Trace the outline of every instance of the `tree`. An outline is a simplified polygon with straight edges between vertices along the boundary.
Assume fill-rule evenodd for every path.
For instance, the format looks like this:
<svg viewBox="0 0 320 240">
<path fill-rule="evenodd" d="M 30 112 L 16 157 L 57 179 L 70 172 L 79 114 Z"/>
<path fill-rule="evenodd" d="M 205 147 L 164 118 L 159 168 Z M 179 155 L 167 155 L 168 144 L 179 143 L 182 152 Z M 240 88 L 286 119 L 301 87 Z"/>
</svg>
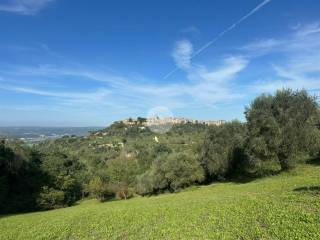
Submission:
<svg viewBox="0 0 320 240">
<path fill-rule="evenodd" d="M 165 176 L 169 185 L 168 187 L 174 191 L 187 187 L 195 183 L 201 183 L 204 179 L 204 172 L 197 159 L 193 154 L 188 153 L 174 153 L 169 155 L 164 164 Z"/>
<path fill-rule="evenodd" d="M 37 200 L 37 202 L 41 209 L 46 210 L 61 208 L 66 206 L 65 201 L 65 195 L 63 191 L 58 190 L 51 188 L 47 187 L 49 186 L 44 186 L 41 191 Z"/>
<path fill-rule="evenodd" d="M 173 153 L 169 154 L 165 154 L 159 155 L 152 165 L 150 170 L 143 174 L 139 176 L 136 189 L 139 194 L 144 195 L 163 191 L 167 190 L 172 191 L 177 191 L 193 184 L 202 182 L 204 178 L 204 174 L 199 162 L 198 162 L 196 157 L 192 154 L 188 153 Z"/>
<path fill-rule="evenodd" d="M 268 171 L 269 166 L 278 165 L 279 162 L 277 153 L 279 145 L 280 145 L 281 131 L 279 124 L 275 118 L 273 114 L 273 97 L 270 95 L 265 95 L 263 94 L 255 99 L 251 104 L 249 108 L 246 108 L 245 115 L 247 120 L 247 124 L 248 134 L 246 145 L 246 150 L 249 157 L 248 166 L 251 171 L 260 174 L 266 174 L 263 172 Z"/>
<path fill-rule="evenodd" d="M 205 170 L 206 176 L 207 181 L 211 181 L 215 179 L 224 179 L 228 175 L 230 175 L 236 171 L 240 171 L 243 166 L 245 158 L 244 159 L 243 149 L 245 140 L 246 132 L 246 126 L 238 121 L 232 121 L 232 122 L 224 124 L 220 126 L 212 126 L 208 131 L 205 137 L 205 139 L 200 151 L 200 158 L 201 164 Z"/>
<path fill-rule="evenodd" d="M 147 119 L 142 117 L 138 117 L 137 120 L 137 122 L 141 125 L 146 122 L 147 122 Z"/>
<path fill-rule="evenodd" d="M 123 156 L 121 156 L 118 158 L 107 161 L 107 174 L 109 181 L 110 188 L 114 193 L 117 197 L 121 198 L 126 199 L 130 196 L 132 192 L 130 188 L 134 186 L 135 184 L 136 177 L 138 170 L 138 164 L 136 159 L 134 158 Z"/>
<path fill-rule="evenodd" d="M 314 96 L 310 96 L 305 90 L 297 91 L 293 91 L 289 89 L 285 89 L 276 92 L 275 96 L 267 95 L 263 95 L 255 99 L 251 105 L 246 109 L 245 113 L 248 125 L 248 139 L 247 148 L 251 163 L 255 166 L 259 166 L 259 163 L 272 161 L 280 164 L 281 170 L 287 170 L 294 166 L 298 159 L 312 155 L 319 142 L 319 134 L 316 125 L 319 118 L 319 107 Z"/>
<path fill-rule="evenodd" d="M 8 213 L 23 212 L 37 210 L 38 208 L 36 201 L 37 194 L 39 193 L 46 175 L 40 170 L 40 162 L 35 152 L 21 143 L 13 141 L 7 142 L 3 140 L 0 143 L 0 213 Z"/>
<path fill-rule="evenodd" d="M 97 176 L 94 176 L 90 181 L 88 185 L 88 189 L 87 189 L 89 193 L 98 199 L 99 201 L 103 201 L 107 192 L 107 184 L 103 181 L 101 177 Z"/>
<path fill-rule="evenodd" d="M 84 169 L 84 165 L 80 163 L 76 157 L 70 156 L 66 154 L 58 152 L 56 152 L 43 156 L 42 170 L 48 175 L 48 179 L 46 180 L 45 184 L 49 189 L 53 189 L 64 193 L 64 205 L 71 205 L 77 200 L 81 198 L 82 194 L 82 186 L 81 182 L 85 180 L 80 178 L 86 175 L 83 174 Z"/>
<path fill-rule="evenodd" d="M 155 158 L 162 154 L 168 154 L 172 153 L 172 149 L 166 145 L 161 143 L 156 145 L 153 148 L 153 152 L 154 158 Z"/>
</svg>

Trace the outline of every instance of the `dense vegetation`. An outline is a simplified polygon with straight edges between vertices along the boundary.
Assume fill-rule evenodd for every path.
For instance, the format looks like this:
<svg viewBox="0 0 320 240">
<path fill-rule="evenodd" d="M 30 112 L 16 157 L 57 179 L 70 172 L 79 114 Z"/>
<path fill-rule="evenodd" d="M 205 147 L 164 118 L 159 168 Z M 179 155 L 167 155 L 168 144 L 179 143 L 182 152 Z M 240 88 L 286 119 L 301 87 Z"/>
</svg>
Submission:
<svg viewBox="0 0 320 240">
<path fill-rule="evenodd" d="M 67 137 L 44 142 L 31 148 L 11 141 L 0 142 L 0 212 L 5 213 L 58 208 L 71 205 L 76 201 L 85 197 L 94 197 L 102 201 L 112 198 L 128 199 L 135 194 L 144 195 L 151 195 L 166 192 L 175 192 L 192 185 L 224 180 L 233 180 L 262 176 L 292 169 L 299 163 L 311 158 L 318 158 L 320 150 L 320 119 L 319 106 L 314 98 L 305 91 L 293 91 L 285 88 L 274 95 L 260 95 L 245 110 L 246 122 L 233 121 L 219 126 L 209 126 L 189 123 L 176 125 L 166 134 L 156 134 L 143 125 L 144 119 L 140 118 L 132 125 L 116 122 L 107 128 L 84 137 Z"/>
</svg>

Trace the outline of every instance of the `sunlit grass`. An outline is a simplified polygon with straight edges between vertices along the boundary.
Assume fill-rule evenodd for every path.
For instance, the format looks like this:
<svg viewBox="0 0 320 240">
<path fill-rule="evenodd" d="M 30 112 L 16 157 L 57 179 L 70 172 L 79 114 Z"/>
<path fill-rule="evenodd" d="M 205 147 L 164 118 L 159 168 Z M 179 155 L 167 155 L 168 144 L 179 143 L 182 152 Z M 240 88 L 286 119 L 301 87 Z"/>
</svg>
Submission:
<svg viewBox="0 0 320 240">
<path fill-rule="evenodd" d="M 320 166 L 304 165 L 291 172 L 246 183 L 221 183 L 198 187 L 193 187 L 182 192 L 174 194 L 167 194 L 151 197 L 136 197 L 129 200 L 115 201 L 100 203 L 94 200 L 84 201 L 73 207 L 51 211 L 0 217 L 0 239 L 10 240 L 27 239 L 300 239 L 320 239 L 320 196 L 319 192 L 320 180 Z"/>
</svg>

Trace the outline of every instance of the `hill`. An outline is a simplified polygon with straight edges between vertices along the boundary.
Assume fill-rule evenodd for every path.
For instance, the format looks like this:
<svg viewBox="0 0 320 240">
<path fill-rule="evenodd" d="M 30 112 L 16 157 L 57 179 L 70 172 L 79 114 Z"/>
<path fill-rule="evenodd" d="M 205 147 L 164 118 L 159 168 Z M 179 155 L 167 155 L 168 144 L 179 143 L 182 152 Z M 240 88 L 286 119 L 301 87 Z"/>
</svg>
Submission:
<svg viewBox="0 0 320 240">
<path fill-rule="evenodd" d="M 49 211 L 8 216 L 1 216 L 0 221 L 0 239 L 10 240 L 29 239 L 300 239 L 320 239 L 320 164 L 313 165 L 300 165 L 295 170 L 267 178 L 259 179 L 244 183 L 227 182 L 198 187 L 191 187 L 179 193 L 162 195 L 150 197 L 136 197 L 123 201 L 110 201 L 101 204 L 95 200 L 84 201 L 73 207 Z"/>
<path fill-rule="evenodd" d="M 2 174 L 0 180 L 0 214 L 17 213 L 61 208 L 71 206 L 80 199 L 95 198 L 101 201 L 130 198 L 134 195 L 147 196 L 170 192 L 179 192 L 188 187 L 228 180 L 268 176 L 288 171 L 305 162 L 320 157 L 320 113 L 316 99 L 305 91 L 285 89 L 277 91 L 274 95 L 261 95 L 255 99 L 245 112 L 247 122 L 232 121 L 221 124 L 209 124 L 189 121 L 178 118 L 164 119 L 164 125 L 160 118 L 155 120 L 162 122 L 156 132 L 152 126 L 145 125 L 150 119 L 140 118 L 133 120 L 115 122 L 107 128 L 92 132 L 86 136 L 65 136 L 61 138 L 46 141 L 30 146 L 6 140 L 0 140 L 0 170 Z M 181 123 L 171 123 L 176 121 L 185 121 Z"/>
</svg>

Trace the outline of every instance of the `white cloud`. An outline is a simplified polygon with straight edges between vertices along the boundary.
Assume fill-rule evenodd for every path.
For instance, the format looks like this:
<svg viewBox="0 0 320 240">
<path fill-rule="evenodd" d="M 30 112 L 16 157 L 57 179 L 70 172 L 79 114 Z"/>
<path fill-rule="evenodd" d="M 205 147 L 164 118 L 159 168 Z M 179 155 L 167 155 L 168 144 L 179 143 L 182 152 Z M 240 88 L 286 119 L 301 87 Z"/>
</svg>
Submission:
<svg viewBox="0 0 320 240">
<path fill-rule="evenodd" d="M 188 81 L 179 84 L 155 85 L 135 85 L 130 88 L 139 94 L 142 93 L 146 96 L 151 96 L 149 97 L 169 100 L 169 107 L 176 106 L 181 107 L 197 105 L 212 105 L 228 101 L 242 96 L 242 94 L 238 94 L 231 86 L 235 77 L 247 67 L 248 61 L 239 55 L 222 59 L 222 64 L 218 67 L 209 69 L 205 66 L 194 66 L 186 71 Z"/>
<path fill-rule="evenodd" d="M 313 53 L 315 49 L 320 46 L 320 41 L 319 43 L 320 35 L 320 23 L 317 22 L 315 23 L 303 25 L 301 24 L 295 28 L 292 34 L 285 38 L 278 39 L 274 38 L 266 39 L 262 39 L 254 41 L 240 48 L 242 50 L 247 51 L 254 54 L 259 56 L 262 54 L 268 54 L 273 52 L 290 53 L 299 53 L 308 51 Z"/>
<path fill-rule="evenodd" d="M 4 3 L 0 4 L 0 11 L 2 11 L 14 13 L 24 15 L 34 15 L 36 14 L 47 6 L 47 5 L 51 2 L 55 0 L 8 0 Z"/>
<path fill-rule="evenodd" d="M 303 37 L 306 36 L 317 33 L 320 33 L 320 24 L 319 22 L 315 22 L 304 26 L 299 25 L 296 29 L 297 29 L 297 36 Z"/>
<path fill-rule="evenodd" d="M 235 75 L 241 71 L 247 66 L 248 62 L 249 61 L 242 57 L 232 56 L 233 57 L 228 57 L 224 59 L 224 62 L 222 67 L 212 71 L 208 71 L 205 67 L 200 67 L 197 71 L 200 77 L 206 81 L 213 82 L 224 82 L 235 77 Z"/>
<path fill-rule="evenodd" d="M 242 71 L 246 68 L 248 61 L 241 57 L 235 56 L 223 59 L 220 66 L 215 68 L 197 65 L 186 70 L 186 78 L 183 82 L 169 83 L 162 83 L 148 79 L 137 78 L 114 75 L 104 71 L 95 71 L 82 66 L 81 68 L 66 66 L 62 67 L 50 65 L 40 65 L 35 67 L 25 66 L 17 66 L 5 71 L 0 69 L 0 73 L 4 74 L 3 79 L 11 79 L 4 82 L 0 87 L 5 90 L 44 96 L 56 99 L 60 102 L 72 104 L 78 108 L 82 103 L 94 105 L 104 104 L 111 105 L 115 108 L 129 107 L 143 109 L 159 105 L 168 106 L 173 109 L 187 106 L 204 104 L 209 105 L 233 99 L 240 96 L 232 91 L 229 85 L 232 80 Z M 74 77 L 79 77 L 88 81 L 97 81 L 102 87 L 94 92 L 64 92 L 56 86 L 54 86 L 54 79 L 63 79 L 65 75 L 70 75 Z M 25 79 L 32 79 L 32 85 L 43 82 L 47 79 L 52 79 L 48 82 L 53 85 L 44 88 L 27 87 Z M 54 91 L 51 89 L 59 89 Z M 19 78 L 21 81 L 19 85 Z"/>
<path fill-rule="evenodd" d="M 244 21 L 251 17 L 253 15 L 261 9 L 272 1 L 273 0 L 263 0 L 263 1 L 247 13 L 221 32 L 214 38 L 210 41 L 205 44 L 197 50 L 190 56 L 189 61 L 190 62 L 192 58 L 196 57 L 197 56 L 206 50 L 214 44 L 221 38 L 226 34 L 233 30 L 234 29 Z M 168 73 L 162 78 L 165 79 L 169 77 L 174 73 L 180 68 L 180 64 L 177 64 L 178 67 L 177 67 Z"/>
<path fill-rule="evenodd" d="M 193 51 L 192 45 L 188 40 L 184 40 L 178 44 L 173 56 L 177 63 L 185 74 L 185 79 L 178 79 L 173 83 L 163 81 L 148 79 L 138 76 L 124 76 L 112 73 L 103 69 L 97 69 L 77 64 L 52 65 L 26 66 L 16 66 L 8 70 L 0 69 L 2 89 L 6 83 L 6 90 L 39 95 L 55 99 L 66 105 L 80 107 L 101 105 L 112 109 L 136 112 L 140 110 L 144 111 L 155 106 L 166 106 L 173 110 L 181 108 L 208 107 L 223 103 L 231 103 L 242 97 L 263 92 L 273 92 L 277 89 L 284 87 L 299 88 L 304 88 L 308 90 L 320 89 L 320 52 L 316 50 L 320 48 L 320 32 L 316 31 L 318 25 L 314 25 L 313 31 L 309 24 L 307 28 L 302 25 L 287 37 L 279 39 L 275 38 L 256 41 L 241 48 L 241 55 L 233 55 L 226 57 L 215 56 L 218 65 L 200 65 L 195 62 L 191 65 L 191 58 Z M 97 81 L 96 90 L 91 91 L 84 89 L 77 92 L 62 91 L 58 87 L 31 88 L 17 82 L 13 85 L 12 80 L 32 79 L 34 81 L 65 79 L 64 76 L 72 76 L 72 80 L 80 79 L 84 81 Z M 262 68 L 264 76 L 260 75 L 260 80 L 251 79 L 243 80 L 240 74 L 246 71 L 250 62 L 254 68 L 254 61 L 262 56 L 265 57 Z M 309 34 L 298 34 L 297 31 L 306 32 L 306 28 Z M 250 76 L 250 67 L 245 76 Z M 6 79 L 11 79 L 11 86 Z"/>
<path fill-rule="evenodd" d="M 102 104 L 107 103 L 106 98 L 110 93 L 111 92 L 106 89 L 98 89 L 97 91 L 91 92 L 70 92 L 42 90 L 42 89 L 26 87 L 22 86 L 16 86 L 8 84 L 0 84 L 0 89 L 17 92 L 20 93 L 25 93 L 42 96 L 55 98 L 64 101 L 72 102 L 81 104 L 85 103 L 98 104 Z"/>
<path fill-rule="evenodd" d="M 223 59 L 222 63 L 220 67 L 208 70 L 208 68 L 204 66 L 199 66 L 193 69 L 189 74 L 189 79 L 191 79 L 194 84 L 189 85 L 187 89 L 188 93 L 192 96 L 194 100 L 201 104 L 207 105 L 211 105 L 228 101 L 244 96 L 238 93 L 234 86 L 233 80 L 246 68 L 249 62 L 241 56 L 234 56 Z"/>
<path fill-rule="evenodd" d="M 176 64 L 178 68 L 185 69 L 187 69 L 191 67 L 191 60 L 193 52 L 193 46 L 190 41 L 186 40 L 181 40 L 176 43 L 172 55 Z"/>
<path fill-rule="evenodd" d="M 241 47 L 240 50 L 243 50 L 251 53 L 251 55 L 258 56 L 268 53 L 269 53 L 274 49 L 282 45 L 283 45 L 283 41 L 277 39 L 271 38 L 269 39 L 260 39 L 250 43 L 246 45 Z"/>
<path fill-rule="evenodd" d="M 35 66 L 14 66 L 8 69 L 0 69 L 0 73 L 5 74 L 10 76 L 23 77 L 30 77 L 34 76 L 41 77 L 55 77 L 60 78 L 66 76 L 78 77 L 104 83 L 108 83 L 111 86 L 125 87 L 128 83 L 128 79 L 124 77 L 113 74 L 106 72 L 108 71 L 91 69 L 82 65 L 77 64 L 65 66 L 61 66 L 49 64 L 40 64 Z"/>
<path fill-rule="evenodd" d="M 310 91 L 319 90 L 320 88 L 320 51 L 317 50 L 320 48 L 320 23 L 314 23 L 305 25 L 299 24 L 299 26 L 295 28 L 293 33 L 289 37 L 281 39 L 268 39 L 258 42 L 251 43 L 243 48 L 243 49 L 251 51 L 257 55 L 261 54 L 265 55 L 272 54 L 281 54 L 282 60 L 277 61 L 277 57 L 273 58 L 272 68 L 275 75 L 270 79 L 259 81 L 252 87 L 258 92 L 264 91 L 267 92 L 272 92 L 280 88 L 287 87 L 295 89 L 299 89 L 303 88 Z"/>
</svg>

